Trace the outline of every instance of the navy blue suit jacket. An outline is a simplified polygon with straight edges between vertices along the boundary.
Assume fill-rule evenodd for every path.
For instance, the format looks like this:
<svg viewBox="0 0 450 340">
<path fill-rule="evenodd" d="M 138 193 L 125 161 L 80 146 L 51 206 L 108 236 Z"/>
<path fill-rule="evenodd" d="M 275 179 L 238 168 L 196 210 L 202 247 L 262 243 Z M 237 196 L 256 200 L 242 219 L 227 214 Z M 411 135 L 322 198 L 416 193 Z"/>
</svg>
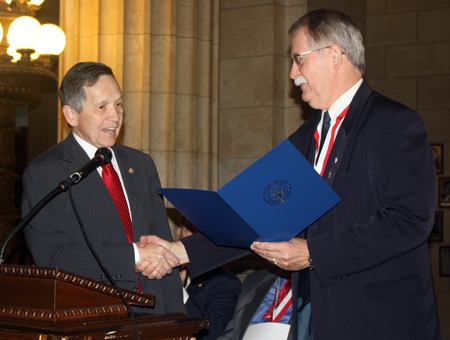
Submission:
<svg viewBox="0 0 450 340">
<path fill-rule="evenodd" d="M 209 320 L 209 325 L 198 332 L 195 336 L 197 340 L 215 340 L 224 330 L 228 322 L 232 318 L 234 309 L 239 297 L 242 286 L 241 281 L 232 273 L 222 268 L 218 268 L 193 279 L 187 288 L 189 298 L 186 303 L 187 316 Z"/>
<path fill-rule="evenodd" d="M 315 268 L 293 273 L 293 286 L 297 285 L 304 299 L 311 299 L 314 340 L 344 339 L 387 340 L 406 339 L 410 340 L 441 339 L 427 240 L 433 225 L 436 195 L 436 180 L 434 160 L 423 122 L 414 111 L 371 90 L 368 84 L 364 81 L 354 97 L 336 139 L 324 172 L 324 178 L 343 200 L 298 237 L 307 237 L 309 249 Z M 288 138 L 313 165 L 315 144 L 313 136 L 320 119 L 320 111 Z M 216 256 L 207 259 L 195 254 L 200 248 L 198 239 L 191 241 L 185 238 L 184 243 L 188 252 L 192 267 L 199 269 L 196 262 L 203 266 L 223 256 L 232 258 L 244 255 L 246 251 L 229 248 L 216 247 Z M 204 238 L 203 245 L 210 247 L 210 241 Z"/>
</svg>

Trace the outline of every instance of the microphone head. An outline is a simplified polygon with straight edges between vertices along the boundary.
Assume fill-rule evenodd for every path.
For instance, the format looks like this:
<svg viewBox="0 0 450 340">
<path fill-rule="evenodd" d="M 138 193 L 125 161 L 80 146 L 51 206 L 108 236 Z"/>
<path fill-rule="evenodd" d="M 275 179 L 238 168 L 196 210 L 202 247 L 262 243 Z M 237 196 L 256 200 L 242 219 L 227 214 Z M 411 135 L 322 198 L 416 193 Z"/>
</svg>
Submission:
<svg viewBox="0 0 450 340">
<path fill-rule="evenodd" d="M 103 160 L 101 165 L 105 165 L 110 163 L 112 158 L 112 153 L 108 148 L 104 147 L 103 148 L 99 148 L 96 152 L 95 156 L 100 156 Z"/>
</svg>

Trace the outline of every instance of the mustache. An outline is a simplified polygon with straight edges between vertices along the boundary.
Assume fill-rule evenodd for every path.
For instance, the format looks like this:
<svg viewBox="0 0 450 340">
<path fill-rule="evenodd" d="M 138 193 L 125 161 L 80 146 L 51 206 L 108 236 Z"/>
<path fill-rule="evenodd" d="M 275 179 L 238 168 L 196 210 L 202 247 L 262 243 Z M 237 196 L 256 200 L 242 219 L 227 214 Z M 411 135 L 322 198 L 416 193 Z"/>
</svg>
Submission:
<svg viewBox="0 0 450 340">
<path fill-rule="evenodd" d="M 297 77 L 294 80 L 295 85 L 297 86 L 301 86 L 303 84 L 307 83 L 307 81 L 305 77 L 301 75 Z"/>
</svg>

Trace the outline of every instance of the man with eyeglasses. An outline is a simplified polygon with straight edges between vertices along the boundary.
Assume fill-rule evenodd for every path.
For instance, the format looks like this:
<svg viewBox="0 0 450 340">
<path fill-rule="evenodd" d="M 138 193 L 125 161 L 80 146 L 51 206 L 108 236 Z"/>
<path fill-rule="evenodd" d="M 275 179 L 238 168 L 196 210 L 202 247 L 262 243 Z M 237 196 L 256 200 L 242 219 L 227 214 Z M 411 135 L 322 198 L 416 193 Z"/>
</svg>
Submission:
<svg viewBox="0 0 450 340">
<path fill-rule="evenodd" d="M 365 66 L 362 36 L 355 23 L 343 13 L 331 10 L 315 10 L 295 22 L 289 31 L 292 38 L 291 52 L 293 60 L 290 76 L 302 91 L 302 99 L 318 112 L 288 138 L 292 142 L 341 198 L 341 202 L 290 242 L 268 243 L 255 242 L 250 248 L 261 256 L 285 270 L 292 271 L 293 299 L 302 298 L 305 303 L 310 302 L 313 336 L 315 340 L 343 339 L 348 340 L 424 340 L 441 339 L 427 240 L 433 225 L 436 196 L 436 184 L 434 160 L 423 123 L 416 112 L 373 91 L 363 77 Z M 179 243 L 159 242 L 180 258 L 182 263 L 189 262 L 194 269 L 206 263 L 200 259 L 199 250 L 213 252 L 213 248 L 202 248 L 204 243 L 198 235 L 196 239 L 186 239 Z M 292 326 L 300 331 L 300 319 Z M 145 241 L 160 242 L 154 238 L 147 237 Z M 216 254 L 228 252 L 217 247 Z"/>
</svg>

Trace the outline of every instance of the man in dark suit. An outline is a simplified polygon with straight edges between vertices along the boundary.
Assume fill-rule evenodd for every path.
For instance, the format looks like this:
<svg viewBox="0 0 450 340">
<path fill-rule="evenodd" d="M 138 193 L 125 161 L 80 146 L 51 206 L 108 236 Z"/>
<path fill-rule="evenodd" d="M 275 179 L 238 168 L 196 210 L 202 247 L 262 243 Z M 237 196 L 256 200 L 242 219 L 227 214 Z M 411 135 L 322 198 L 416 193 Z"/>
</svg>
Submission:
<svg viewBox="0 0 450 340">
<path fill-rule="evenodd" d="M 198 340 L 216 340 L 219 335 L 223 332 L 228 322 L 232 318 L 234 309 L 240 294 L 242 286 L 241 282 L 235 275 L 221 267 L 212 270 L 194 278 L 190 276 L 186 266 L 183 265 L 180 269 L 180 274 L 183 284 L 184 300 L 188 316 L 198 318 L 209 320 L 209 325 L 193 335 Z M 183 217 L 178 232 L 179 239 L 198 233 L 199 231 L 189 220 Z"/>
<path fill-rule="evenodd" d="M 291 52 L 293 61 L 290 76 L 302 90 L 302 99 L 319 111 L 288 138 L 341 198 L 341 202 L 294 239 L 287 242 L 272 243 L 254 242 L 252 250 L 283 269 L 292 271 L 293 285 L 299 287 L 292 294 L 311 301 L 313 334 L 315 340 L 341 339 L 388 340 L 406 339 L 410 340 L 441 339 L 427 240 L 433 225 L 436 196 L 436 183 L 434 159 L 422 120 L 414 111 L 373 91 L 363 77 L 365 66 L 362 36 L 353 21 L 343 13 L 331 10 L 315 10 L 295 22 L 290 29 L 292 40 Z M 194 275 L 209 268 L 204 264 L 209 260 L 211 267 L 220 262 L 219 257 L 227 258 L 243 255 L 228 249 L 215 248 L 205 237 L 194 235 L 177 243 L 168 243 L 153 237 L 144 237 L 141 246 L 151 241 L 163 245 L 179 257 L 182 263 L 190 262 L 189 269 Z M 199 249 L 216 255 L 209 259 L 199 254 Z M 137 268 L 147 274 L 145 265 Z"/>
<path fill-rule="evenodd" d="M 110 68 L 100 63 L 79 63 L 69 70 L 61 83 L 60 96 L 63 113 L 72 131 L 66 139 L 34 160 L 25 170 L 23 178 L 24 189 L 21 214 L 26 215 L 41 199 L 91 159 L 99 148 L 105 147 L 110 149 L 113 155 L 111 163 L 119 178 L 126 201 L 128 220 L 131 219 L 132 231 L 130 235 L 126 232 L 122 218 L 102 178 L 103 169 L 99 168 L 70 189 L 75 204 L 72 208 L 69 192 L 61 194 L 48 204 L 30 223 L 25 230 L 26 241 L 37 266 L 56 267 L 108 283 L 107 277 L 93 256 L 85 240 L 74 212 L 76 208 L 84 225 L 88 239 L 106 268 L 120 287 L 156 295 L 155 309 L 147 309 L 143 312 L 159 314 L 174 312 L 185 312 L 182 296 L 181 280 L 177 269 L 171 274 L 172 264 L 160 260 L 165 251 L 162 247 L 137 248 L 134 243 L 143 235 L 153 233 L 168 241 L 172 240 L 162 196 L 157 192 L 160 185 L 158 174 L 154 162 L 147 154 L 115 143 L 123 121 L 123 99 L 121 90 Z M 161 280 L 153 280 L 136 273 L 134 265 L 140 261 L 147 261 L 167 275 Z M 169 257 L 176 262 L 177 258 Z"/>
</svg>

